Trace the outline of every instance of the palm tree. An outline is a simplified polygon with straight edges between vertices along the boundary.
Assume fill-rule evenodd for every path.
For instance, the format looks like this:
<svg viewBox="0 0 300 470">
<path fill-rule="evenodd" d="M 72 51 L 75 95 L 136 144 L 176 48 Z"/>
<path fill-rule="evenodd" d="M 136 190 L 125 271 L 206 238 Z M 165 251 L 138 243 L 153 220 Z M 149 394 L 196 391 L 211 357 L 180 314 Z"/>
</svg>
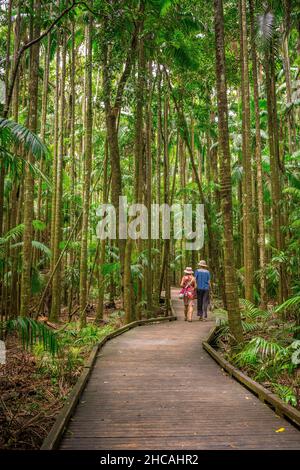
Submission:
<svg viewBox="0 0 300 470">
<path fill-rule="evenodd" d="M 223 4 L 223 0 L 214 0 L 216 56 L 216 71 L 217 89 L 218 111 L 219 146 L 221 165 L 221 198 L 224 228 L 224 272 L 225 288 L 226 306 L 228 313 L 229 326 L 232 334 L 237 342 L 242 342 L 243 336 L 241 318 L 239 309 L 238 294 L 234 262 L 233 229 L 231 177 L 231 167 L 229 141 L 228 118 L 227 90 L 224 39 L 224 27 Z"/>
<path fill-rule="evenodd" d="M 248 47 L 247 32 L 246 9 L 246 0 L 239 0 L 240 22 L 240 50 L 242 105 L 242 124 L 243 130 L 242 135 L 243 173 L 243 229 L 244 251 L 245 283 L 245 298 L 250 301 L 253 301 L 254 274 L 253 263 L 253 235 L 252 212 L 252 172 L 251 149 L 250 107 L 250 94 L 248 62 Z"/>
<path fill-rule="evenodd" d="M 81 325 L 85 327 L 86 321 L 87 287 L 88 252 L 87 252 L 89 217 L 91 175 L 92 167 L 92 130 L 93 122 L 92 99 L 92 42 L 93 20 L 92 15 L 89 14 L 88 24 L 86 26 L 86 64 L 85 87 L 85 98 L 86 102 L 85 109 L 85 131 L 84 154 L 85 160 L 84 167 L 83 205 L 81 246 L 80 261 L 80 303 Z"/>
<path fill-rule="evenodd" d="M 25 167 L 24 192 L 24 213 L 23 260 L 21 282 L 21 301 L 20 312 L 21 316 L 27 316 L 31 297 L 31 278 L 32 256 L 32 247 L 33 231 L 32 224 L 34 213 L 34 178 L 30 166 L 33 162 L 33 156 L 30 151 L 27 156 L 27 164 Z M 31 47 L 30 52 L 29 87 L 28 92 L 30 97 L 28 115 L 28 127 L 32 132 L 36 132 L 38 121 L 38 96 L 39 74 L 39 57 L 40 43 L 38 42 Z M 40 0 L 34 0 L 34 13 L 31 14 L 32 31 L 33 37 L 38 37 L 40 33 L 40 22 L 41 4 Z"/>
</svg>

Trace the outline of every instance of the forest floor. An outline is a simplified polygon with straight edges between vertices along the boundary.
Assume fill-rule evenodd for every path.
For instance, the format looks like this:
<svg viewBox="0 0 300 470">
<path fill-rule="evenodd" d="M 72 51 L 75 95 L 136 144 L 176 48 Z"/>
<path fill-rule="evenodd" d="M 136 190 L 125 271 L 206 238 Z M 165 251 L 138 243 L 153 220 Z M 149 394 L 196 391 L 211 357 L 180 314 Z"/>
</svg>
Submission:
<svg viewBox="0 0 300 470">
<path fill-rule="evenodd" d="M 300 410 L 300 367 L 292 364 L 291 359 L 290 345 L 295 341 L 293 330 L 295 326 L 294 321 L 286 319 L 284 322 L 278 322 L 272 318 L 260 327 L 256 327 L 254 331 L 244 332 L 245 347 L 240 351 L 234 352 L 230 347 L 229 338 L 226 333 L 220 334 L 217 341 L 217 346 L 223 357 L 250 377 L 277 395 L 284 401 L 289 404 Z"/>
<path fill-rule="evenodd" d="M 10 335 L 6 341 L 7 353 L 7 364 L 0 366 L 0 449 L 38 449 L 51 427 L 58 412 L 63 405 L 65 399 L 80 372 L 81 367 L 76 367 L 69 379 L 53 380 L 50 375 L 41 371 L 35 355 L 24 350 L 16 335 Z"/>
<path fill-rule="evenodd" d="M 68 323 L 68 315 L 63 310 L 59 324 L 51 324 L 55 327 L 64 331 L 60 338 L 64 345 L 65 358 L 54 358 L 49 354 L 45 353 L 42 345 L 36 344 L 30 351 L 24 349 L 21 339 L 16 333 L 10 333 L 6 339 L 6 365 L 0 365 L 0 449 L 39 449 L 44 439 L 50 430 L 71 389 L 80 375 L 84 362 L 96 342 L 111 330 L 122 326 L 123 320 L 116 308 L 107 308 L 104 313 L 104 321 L 102 326 L 94 327 L 95 309 L 91 304 L 88 313 L 86 330 L 79 333 L 78 318 L 74 317 L 72 323 Z"/>
</svg>

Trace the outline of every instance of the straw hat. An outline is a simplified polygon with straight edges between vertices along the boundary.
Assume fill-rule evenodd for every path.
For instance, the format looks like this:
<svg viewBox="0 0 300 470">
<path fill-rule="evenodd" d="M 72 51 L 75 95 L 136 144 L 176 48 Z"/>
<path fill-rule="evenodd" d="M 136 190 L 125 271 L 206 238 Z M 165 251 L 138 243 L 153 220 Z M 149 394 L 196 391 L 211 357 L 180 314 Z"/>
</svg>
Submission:
<svg viewBox="0 0 300 470">
<path fill-rule="evenodd" d="M 201 261 L 197 264 L 201 267 L 207 268 L 207 265 L 205 260 L 199 260 Z"/>
<path fill-rule="evenodd" d="M 193 274 L 193 269 L 190 267 L 186 267 L 184 271 L 184 273 L 189 274 Z"/>
</svg>

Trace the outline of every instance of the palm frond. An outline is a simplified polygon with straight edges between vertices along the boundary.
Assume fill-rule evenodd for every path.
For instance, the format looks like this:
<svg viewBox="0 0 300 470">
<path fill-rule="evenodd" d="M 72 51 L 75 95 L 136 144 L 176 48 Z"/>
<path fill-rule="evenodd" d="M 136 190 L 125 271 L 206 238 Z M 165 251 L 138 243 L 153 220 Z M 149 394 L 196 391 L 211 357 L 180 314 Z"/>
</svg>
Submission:
<svg viewBox="0 0 300 470">
<path fill-rule="evenodd" d="M 46 256 L 50 258 L 51 256 L 51 250 L 44 244 L 43 243 L 36 240 L 32 240 L 32 247 L 33 247 L 45 254 Z M 22 247 L 23 245 L 23 240 L 22 242 L 16 243 L 11 246 L 11 248 L 15 248 Z"/>
<path fill-rule="evenodd" d="M 243 330 L 245 333 L 249 333 L 255 331 L 261 327 L 261 325 L 262 324 L 249 322 L 242 320 L 242 326 Z"/>
<path fill-rule="evenodd" d="M 259 318 L 266 319 L 270 317 L 271 313 L 267 311 L 260 309 L 257 307 L 251 302 L 245 299 L 240 299 L 240 302 L 243 308 L 243 313 L 248 320 L 251 319 L 252 321 L 257 319 Z"/>
<path fill-rule="evenodd" d="M 300 189 L 293 187 L 288 187 L 283 190 L 283 193 L 287 194 L 291 194 L 293 196 L 298 199 L 300 199 Z"/>
<path fill-rule="evenodd" d="M 299 304 L 300 304 L 300 295 L 297 295 L 287 300 L 278 306 L 276 307 L 275 312 L 278 313 L 284 310 L 286 310 Z"/>
<path fill-rule="evenodd" d="M 3 244 L 5 244 L 11 241 L 14 241 L 22 235 L 24 231 L 24 224 L 19 224 L 18 226 L 14 227 L 7 232 L 3 236 L 0 240 L 0 245 Z"/>
<path fill-rule="evenodd" d="M 274 14 L 270 11 L 267 11 L 257 17 L 257 35 L 263 44 L 268 44 L 272 39 L 274 35 L 275 27 L 275 18 Z"/>
<path fill-rule="evenodd" d="M 26 151 L 31 151 L 36 158 L 40 158 L 48 154 L 48 149 L 43 143 L 38 136 L 21 124 L 9 119 L 0 118 L 0 134 L 1 140 L 4 140 L 4 148 L 8 147 L 10 144 L 23 145 Z"/>
<path fill-rule="evenodd" d="M 253 348 L 253 352 L 254 351 L 260 355 L 262 359 L 269 358 L 275 358 L 276 354 L 281 356 L 286 355 L 286 348 L 275 342 L 266 340 L 265 338 L 259 337 L 254 337 L 249 343 L 248 347 L 249 349 Z"/>
<path fill-rule="evenodd" d="M 285 385 L 279 384 L 272 384 L 274 389 L 281 399 L 287 403 L 291 404 L 291 405 L 296 407 L 297 405 L 297 398 L 293 390 L 289 387 Z"/>
<path fill-rule="evenodd" d="M 42 342 L 44 349 L 54 355 L 58 352 L 58 343 L 56 333 L 52 331 L 49 327 L 42 323 L 27 317 L 18 317 L 15 319 L 11 319 L 4 323 L 4 328 L 9 331 L 16 331 L 21 337 L 23 346 L 25 349 L 29 349 L 38 342 Z"/>
</svg>

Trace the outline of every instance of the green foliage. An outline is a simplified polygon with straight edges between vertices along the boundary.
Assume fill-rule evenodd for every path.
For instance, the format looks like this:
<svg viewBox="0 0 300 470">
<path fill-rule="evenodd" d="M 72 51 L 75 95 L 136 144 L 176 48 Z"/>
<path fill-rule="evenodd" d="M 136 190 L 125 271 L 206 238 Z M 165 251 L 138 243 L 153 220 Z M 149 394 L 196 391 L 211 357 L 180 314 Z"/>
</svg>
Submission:
<svg viewBox="0 0 300 470">
<path fill-rule="evenodd" d="M 240 299 L 240 303 L 243 308 L 242 312 L 246 319 L 253 321 L 261 320 L 265 320 L 271 317 L 271 312 L 269 311 L 263 310 L 257 307 L 252 303 L 251 302 L 246 300 L 247 299 Z"/>
<path fill-rule="evenodd" d="M 50 354 L 37 344 L 33 348 L 33 352 L 37 359 L 37 362 L 40 373 L 50 376 L 55 379 L 75 379 L 79 369 L 84 363 L 85 357 L 89 352 L 103 337 L 112 332 L 115 328 L 111 324 L 100 327 L 93 324 L 89 324 L 81 330 L 78 322 L 73 322 L 66 325 L 66 327 L 57 331 L 56 336 L 58 346 L 58 352 L 55 356 Z"/>
<path fill-rule="evenodd" d="M 300 303 L 300 295 L 297 295 L 287 300 L 277 307 L 276 306 L 275 312 L 278 313 L 287 310 L 291 309 L 290 308 L 298 306 Z"/>
<path fill-rule="evenodd" d="M 77 368 L 83 365 L 84 361 L 80 348 L 72 346 L 64 349 L 64 353 L 60 356 L 56 356 L 50 355 L 37 345 L 33 348 L 33 352 L 36 358 L 38 369 L 41 374 L 51 377 L 53 381 L 64 379 L 70 379 L 76 372 Z"/>
<path fill-rule="evenodd" d="M 297 398 L 293 390 L 289 387 L 284 385 L 278 384 L 272 384 L 273 387 L 276 392 L 282 400 L 289 404 L 290 404 L 295 407 L 297 406 Z"/>
<path fill-rule="evenodd" d="M 46 226 L 45 222 L 44 222 L 40 220 L 33 220 L 33 227 L 35 231 L 44 231 L 46 227 Z"/>
<path fill-rule="evenodd" d="M 247 348 L 252 351 L 256 354 L 262 359 L 272 359 L 275 361 L 283 359 L 286 354 L 286 349 L 277 343 L 273 342 L 261 337 L 254 337 L 248 344 Z"/>
<path fill-rule="evenodd" d="M 49 258 L 51 257 L 51 250 L 43 243 L 36 240 L 32 240 L 32 247 L 40 251 Z M 19 242 L 12 245 L 11 248 L 16 248 L 21 247 L 23 246 L 23 242 Z"/>
<path fill-rule="evenodd" d="M 90 324 L 85 327 L 81 329 L 77 337 L 74 342 L 74 344 L 82 346 L 92 346 L 96 344 L 105 336 L 113 331 L 113 329 L 111 325 L 107 325 L 103 327 L 100 328 L 93 324 Z"/>
<path fill-rule="evenodd" d="M 12 144 L 17 145 L 23 145 L 26 151 L 31 151 L 36 158 L 40 158 L 47 155 L 48 151 L 46 147 L 39 138 L 39 137 L 32 132 L 21 124 L 8 119 L 0 118 L 0 150 L 5 151 L 9 148 L 11 148 Z"/>
<path fill-rule="evenodd" d="M 116 263 L 104 263 L 101 267 L 102 274 L 103 276 L 107 276 L 115 272 L 119 272 L 120 268 L 120 263 L 118 262 Z"/>
<path fill-rule="evenodd" d="M 58 351 L 59 347 L 57 339 L 57 333 L 51 330 L 48 326 L 41 322 L 36 321 L 31 318 L 27 317 L 18 317 L 15 319 L 11 319 L 5 322 L 4 323 L 3 328 L 8 331 L 16 331 L 21 338 L 23 347 L 29 349 L 37 343 L 40 343 L 45 351 L 48 351 L 51 355 L 55 355 Z"/>
</svg>

